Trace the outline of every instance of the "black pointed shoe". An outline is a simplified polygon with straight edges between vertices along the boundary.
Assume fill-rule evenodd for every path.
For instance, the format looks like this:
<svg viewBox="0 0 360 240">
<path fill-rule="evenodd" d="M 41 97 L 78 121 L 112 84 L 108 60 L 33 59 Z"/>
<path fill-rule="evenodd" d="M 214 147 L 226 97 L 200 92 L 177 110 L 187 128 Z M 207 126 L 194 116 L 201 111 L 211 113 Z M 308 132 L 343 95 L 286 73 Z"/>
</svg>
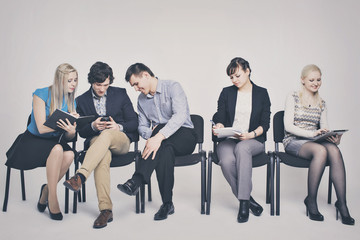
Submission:
<svg viewBox="0 0 360 240">
<path fill-rule="evenodd" d="M 338 220 L 338 216 L 340 212 L 340 214 L 342 223 L 346 225 L 353 225 L 355 224 L 355 220 L 349 215 L 347 216 L 343 216 L 340 210 L 338 209 L 340 209 L 340 205 L 338 201 L 335 202 L 336 214 L 336 220 Z"/>
<path fill-rule="evenodd" d="M 162 220 L 166 219 L 168 215 L 170 215 L 174 213 L 174 206 L 172 202 L 168 202 L 170 203 L 166 203 L 162 204 L 159 210 L 154 216 L 154 220 Z"/>
<path fill-rule="evenodd" d="M 243 223 L 248 221 L 249 215 L 249 209 L 250 201 L 248 200 L 240 200 L 239 210 L 237 218 L 237 220 L 239 223 Z"/>
<path fill-rule="evenodd" d="M 304 203 L 306 207 L 306 216 L 310 217 L 308 218 L 314 221 L 324 221 L 324 217 L 323 216 L 319 211 L 315 212 L 311 212 L 309 209 L 308 204 L 308 197 L 306 197 L 304 201 Z"/>
<path fill-rule="evenodd" d="M 47 204 L 47 202 L 44 204 L 40 203 L 41 195 L 42 197 L 43 190 L 46 185 L 47 184 L 43 184 L 41 187 L 41 189 L 38 204 L 37 202 L 37 207 L 39 211 L 40 212 L 44 212 L 46 208 Z"/>
<path fill-rule="evenodd" d="M 63 219 L 63 216 L 61 212 L 57 213 L 52 213 L 50 210 L 50 209 L 49 205 L 47 205 L 50 217 L 52 220 L 57 220 L 59 221 Z"/>
<path fill-rule="evenodd" d="M 258 216 L 260 216 L 263 211 L 263 209 L 261 205 L 259 204 L 250 196 L 249 207 L 249 208 L 253 214 L 253 215 Z"/>
<path fill-rule="evenodd" d="M 117 187 L 118 189 L 128 195 L 133 196 L 137 194 L 139 190 L 140 184 L 137 184 L 133 179 L 129 179 L 128 181 L 123 184 L 118 184 Z"/>
</svg>

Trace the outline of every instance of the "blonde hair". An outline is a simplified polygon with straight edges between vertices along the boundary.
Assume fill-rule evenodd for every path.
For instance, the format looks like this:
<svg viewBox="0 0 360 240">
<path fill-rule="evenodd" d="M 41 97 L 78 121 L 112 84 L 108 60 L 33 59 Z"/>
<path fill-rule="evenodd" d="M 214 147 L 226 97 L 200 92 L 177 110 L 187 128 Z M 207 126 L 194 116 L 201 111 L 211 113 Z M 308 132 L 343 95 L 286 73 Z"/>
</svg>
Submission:
<svg viewBox="0 0 360 240">
<path fill-rule="evenodd" d="M 319 94 L 318 90 L 314 95 L 313 101 L 309 102 L 309 99 L 305 99 L 303 95 L 305 90 L 304 84 L 302 84 L 299 94 L 300 102 L 302 106 L 307 106 L 311 104 L 311 103 L 322 108 L 323 104 L 323 101 Z M 319 67 L 314 64 L 309 64 L 304 67 L 301 72 L 301 78 L 302 80 L 308 76 L 311 72 L 316 71 L 320 73 L 320 77 L 322 74 L 322 73 Z"/>
<path fill-rule="evenodd" d="M 67 81 L 68 75 L 72 72 L 76 72 L 76 74 L 78 74 L 76 69 L 74 67 L 67 63 L 63 63 L 57 67 L 54 78 L 53 86 L 52 84 L 49 88 L 50 93 L 51 91 L 50 113 L 51 114 L 57 109 L 61 109 L 65 101 L 66 104 L 68 108 L 68 111 L 71 112 L 75 111 L 74 100 L 75 96 L 75 92 L 76 88 L 73 92 L 69 93 L 68 90 L 67 85 Z"/>
</svg>

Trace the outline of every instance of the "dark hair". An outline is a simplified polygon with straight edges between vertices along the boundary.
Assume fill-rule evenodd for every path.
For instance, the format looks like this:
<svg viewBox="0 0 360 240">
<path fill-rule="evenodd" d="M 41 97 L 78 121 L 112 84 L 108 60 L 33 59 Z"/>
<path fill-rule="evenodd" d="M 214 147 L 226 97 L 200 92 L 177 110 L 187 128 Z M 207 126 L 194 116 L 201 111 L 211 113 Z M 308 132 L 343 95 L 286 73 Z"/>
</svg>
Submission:
<svg viewBox="0 0 360 240">
<path fill-rule="evenodd" d="M 133 75 L 137 76 L 143 72 L 148 72 L 150 76 L 154 77 L 155 76 L 151 70 L 147 66 L 142 63 L 136 63 L 132 65 L 127 69 L 125 76 L 125 80 L 128 82 L 129 82 L 132 75 Z"/>
<path fill-rule="evenodd" d="M 238 57 L 237 57 L 233 59 L 232 59 L 226 70 L 227 75 L 229 76 L 235 73 L 239 68 L 240 66 L 243 71 L 246 71 L 246 69 L 249 69 L 250 73 L 249 74 L 249 78 L 251 73 L 251 69 L 249 63 L 249 62 L 242 58 Z"/>
<path fill-rule="evenodd" d="M 114 79 L 113 74 L 112 68 L 107 64 L 99 61 L 97 62 L 91 66 L 90 71 L 88 74 L 88 81 L 90 84 L 97 83 L 103 83 L 108 77 L 110 81 L 110 84 L 112 84 Z"/>
</svg>

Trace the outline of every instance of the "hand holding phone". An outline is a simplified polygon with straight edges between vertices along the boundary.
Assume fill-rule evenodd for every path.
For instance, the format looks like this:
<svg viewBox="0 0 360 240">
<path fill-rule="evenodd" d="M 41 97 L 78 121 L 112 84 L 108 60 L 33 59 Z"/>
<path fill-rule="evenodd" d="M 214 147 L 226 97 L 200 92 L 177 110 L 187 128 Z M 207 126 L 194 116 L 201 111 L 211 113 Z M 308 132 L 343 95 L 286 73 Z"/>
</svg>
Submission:
<svg viewBox="0 0 360 240">
<path fill-rule="evenodd" d="M 104 122 L 110 121 L 110 117 L 108 116 L 104 116 L 99 120 L 102 121 L 106 121 Z"/>
</svg>

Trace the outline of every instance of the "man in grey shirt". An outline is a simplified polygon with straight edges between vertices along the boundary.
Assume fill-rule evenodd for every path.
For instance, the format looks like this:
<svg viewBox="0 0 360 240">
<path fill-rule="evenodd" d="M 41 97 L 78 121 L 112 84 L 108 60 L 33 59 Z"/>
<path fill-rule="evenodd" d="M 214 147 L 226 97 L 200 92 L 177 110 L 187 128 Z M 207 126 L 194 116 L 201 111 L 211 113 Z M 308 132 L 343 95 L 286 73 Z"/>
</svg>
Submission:
<svg viewBox="0 0 360 240">
<path fill-rule="evenodd" d="M 154 220 L 161 220 L 166 219 L 168 215 L 174 213 L 174 206 L 172 200 L 172 191 L 174 183 L 174 174 L 175 156 L 180 156 L 190 154 L 194 151 L 196 143 L 196 136 L 190 114 L 186 96 L 181 86 L 178 82 L 167 80 L 159 80 L 148 67 L 141 63 L 135 63 L 128 68 L 124 79 L 137 91 L 141 92 L 138 98 L 138 103 L 139 125 L 138 130 L 140 135 L 146 140 L 146 144 L 142 154 L 142 158 L 138 167 L 131 179 L 124 183 L 117 186 L 119 190 L 129 195 L 136 195 L 141 184 L 150 182 L 151 173 L 155 170 L 157 177 L 159 188 L 163 203 L 158 212 L 154 215 Z"/>
</svg>

